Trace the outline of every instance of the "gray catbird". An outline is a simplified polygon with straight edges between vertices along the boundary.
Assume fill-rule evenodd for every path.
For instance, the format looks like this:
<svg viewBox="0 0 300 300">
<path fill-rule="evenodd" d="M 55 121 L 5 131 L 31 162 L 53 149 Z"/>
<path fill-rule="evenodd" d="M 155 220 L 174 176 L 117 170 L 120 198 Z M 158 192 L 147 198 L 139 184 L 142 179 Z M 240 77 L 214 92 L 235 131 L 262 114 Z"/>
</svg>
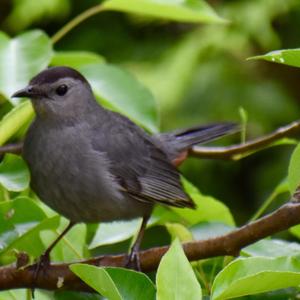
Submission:
<svg viewBox="0 0 300 300">
<path fill-rule="evenodd" d="M 179 207 L 195 208 L 194 203 L 183 190 L 179 173 L 175 166 L 185 158 L 187 151 L 192 145 L 207 142 L 236 130 L 236 125 L 231 123 L 220 123 L 151 136 L 126 117 L 106 109 L 97 103 L 87 80 L 76 70 L 66 67 L 52 67 L 43 71 L 33 78 L 27 87 L 15 93 L 12 97 L 30 97 L 37 116 L 27 132 L 24 143 L 23 156 L 29 167 L 31 175 L 31 186 L 42 201 L 70 220 L 70 224 L 45 252 L 43 258 L 49 262 L 49 253 L 56 243 L 76 222 L 105 222 L 143 217 L 141 229 L 128 257 L 128 263 L 139 260 L 137 254 L 146 224 L 155 203 Z"/>
</svg>

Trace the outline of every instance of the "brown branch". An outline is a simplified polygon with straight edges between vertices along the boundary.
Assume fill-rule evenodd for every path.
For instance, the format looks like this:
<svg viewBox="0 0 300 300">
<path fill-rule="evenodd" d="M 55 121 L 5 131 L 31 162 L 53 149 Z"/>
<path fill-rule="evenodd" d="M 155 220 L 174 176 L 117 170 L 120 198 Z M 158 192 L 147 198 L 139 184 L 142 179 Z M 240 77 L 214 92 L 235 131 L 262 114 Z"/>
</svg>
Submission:
<svg viewBox="0 0 300 300">
<path fill-rule="evenodd" d="M 23 144 L 24 143 L 21 142 L 13 144 L 8 144 L 0 147 L 0 155 L 7 153 L 20 154 L 22 150 Z"/>
<path fill-rule="evenodd" d="M 284 205 L 272 213 L 256 221 L 235 230 L 227 234 L 217 237 L 205 240 L 195 241 L 183 244 L 184 250 L 189 260 L 193 261 L 206 258 L 227 255 L 237 256 L 242 248 L 259 240 L 266 237 L 289 228 L 300 223 L 300 203 L 295 200 Z M 62 263 L 60 264 L 54 264 L 39 273 L 39 279 L 35 282 L 34 287 L 51 290 L 57 290 L 57 281 L 63 277 L 63 288 L 70 290 L 90 291 L 90 288 L 86 285 L 69 270 L 70 263 Z M 0 290 L 4 290 L 18 288 L 29 288 L 33 286 L 34 266 L 29 266 L 24 268 L 18 269 L 14 266 L 6 266 L 0 268 Z M 140 252 L 141 267 L 144 272 L 153 271 L 157 268 L 162 257 L 168 249 L 168 245 L 161 247 L 153 248 Z M 81 262 L 98 266 L 124 266 L 126 259 L 126 254 L 110 256 L 112 255 L 98 257 L 86 260 Z M 294 196 L 300 198 L 300 194 Z"/>
<path fill-rule="evenodd" d="M 300 133 L 300 121 L 296 121 L 284 126 L 279 128 L 273 132 L 269 134 L 247 142 L 242 144 L 234 145 L 226 147 L 215 147 L 195 146 L 188 152 L 192 156 L 200 158 L 222 159 L 231 160 L 236 160 L 241 158 L 251 153 L 265 148 L 282 138 L 290 136 L 296 133 Z"/>
</svg>

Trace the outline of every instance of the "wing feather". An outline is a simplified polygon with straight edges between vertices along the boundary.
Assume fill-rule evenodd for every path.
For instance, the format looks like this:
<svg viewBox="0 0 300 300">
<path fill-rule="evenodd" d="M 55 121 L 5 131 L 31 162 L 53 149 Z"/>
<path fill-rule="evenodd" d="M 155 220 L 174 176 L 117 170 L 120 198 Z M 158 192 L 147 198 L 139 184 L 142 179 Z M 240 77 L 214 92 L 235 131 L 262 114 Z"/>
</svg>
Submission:
<svg viewBox="0 0 300 300">
<path fill-rule="evenodd" d="M 125 191 L 133 198 L 139 201 L 152 203 L 157 202 L 164 204 L 173 206 L 194 208 L 195 204 L 183 190 L 180 180 L 180 175 L 178 171 L 172 164 L 165 153 L 153 143 L 150 136 L 128 119 L 116 113 L 109 112 L 111 122 L 103 122 L 99 126 L 95 126 L 94 130 L 93 147 L 96 151 L 105 152 L 110 162 L 110 171 L 116 179 L 123 191 Z M 104 138 L 110 133 L 110 139 Z"/>
</svg>

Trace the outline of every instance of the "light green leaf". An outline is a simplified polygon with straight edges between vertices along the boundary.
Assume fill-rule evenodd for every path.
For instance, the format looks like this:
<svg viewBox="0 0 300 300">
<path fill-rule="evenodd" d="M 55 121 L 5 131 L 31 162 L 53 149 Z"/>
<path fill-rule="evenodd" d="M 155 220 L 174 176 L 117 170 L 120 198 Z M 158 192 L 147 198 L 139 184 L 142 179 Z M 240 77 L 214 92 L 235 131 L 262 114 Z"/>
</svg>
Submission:
<svg viewBox="0 0 300 300">
<path fill-rule="evenodd" d="M 90 82 L 97 97 L 99 97 L 101 103 L 110 108 L 126 115 L 134 121 L 138 123 L 153 132 L 158 132 L 158 118 L 155 101 L 150 91 L 146 88 L 129 73 L 113 65 L 101 64 L 93 64 L 91 65 L 85 65 L 79 68 L 79 69 Z"/>
<path fill-rule="evenodd" d="M 24 190 L 29 187 L 30 175 L 27 166 L 21 157 L 11 154 L 6 154 L 3 160 L 0 165 L 0 184 L 10 191 L 20 191 Z"/>
<path fill-rule="evenodd" d="M 242 255 L 253 256 L 278 257 L 287 256 L 295 256 L 299 255 L 300 251 L 300 245 L 297 243 L 288 242 L 283 240 L 273 239 L 264 239 L 242 249 Z"/>
<path fill-rule="evenodd" d="M 64 262 L 69 261 L 79 260 L 87 257 L 87 250 L 85 242 L 86 238 L 86 232 L 87 232 L 85 224 L 81 223 L 82 224 L 76 224 L 59 242 L 54 248 L 51 252 L 51 260 Z M 63 218 L 61 218 L 60 226 L 56 231 L 51 230 L 43 231 L 40 234 L 41 239 L 46 249 L 50 245 L 67 226 L 69 222 Z"/>
<path fill-rule="evenodd" d="M 14 104 L 19 104 L 19 99 L 10 99 L 10 96 L 19 89 L 27 85 L 29 80 L 35 75 L 43 69 L 46 68 L 50 61 L 52 56 L 52 45 L 50 40 L 46 34 L 39 30 L 35 30 L 24 33 L 13 39 L 10 39 L 7 35 L 0 31 L 0 63 L 1 67 L 0 78 L 0 92 L 9 99 Z"/>
<path fill-rule="evenodd" d="M 29 229 L 39 222 L 46 218 L 46 216 L 42 209 L 38 206 L 36 202 L 31 199 L 27 197 L 19 197 L 13 200 L 0 203 L 0 234 L 1 248 L 4 248 L 3 242 L 8 236 L 8 232 L 11 230 L 15 230 L 15 235 L 19 235 L 23 233 L 28 229 Z"/>
<path fill-rule="evenodd" d="M 196 224 L 202 222 L 220 222 L 229 225 L 234 225 L 234 221 L 232 216 L 228 208 L 224 204 L 210 196 L 205 196 L 200 193 L 198 189 L 189 182 L 183 178 L 184 187 L 186 191 L 194 201 L 197 207 L 195 210 L 190 209 L 174 208 L 170 208 L 173 210 L 179 215 L 185 219 L 190 225 Z"/>
<path fill-rule="evenodd" d="M 0 123 L 0 145 L 2 145 L 18 132 L 26 123 L 30 121 L 34 114 L 32 106 L 30 102 L 31 101 L 25 101 L 15 107 L 8 113 L 4 116 Z"/>
<path fill-rule="evenodd" d="M 250 57 L 249 60 L 259 59 L 273 62 L 292 66 L 299 67 L 300 67 L 300 50 L 299 48 L 297 49 L 292 49 L 278 50 L 270 52 L 264 55 L 254 56 L 255 57 Z"/>
<path fill-rule="evenodd" d="M 136 300 L 143 299 L 148 300 L 155 299 L 155 288 L 153 284 L 145 274 L 136 272 L 136 271 L 119 268 L 102 268 L 84 264 L 74 264 L 70 266 L 71 271 L 73 272 L 86 283 L 102 295 L 110 300 Z"/>
<path fill-rule="evenodd" d="M 169 250 L 163 257 L 158 268 L 156 277 L 157 293 L 157 300 L 167 300 L 172 299 L 183 300 L 187 299 L 192 300 L 202 300 L 202 293 L 200 285 L 197 280 L 192 268 L 184 253 L 182 248 L 177 238 L 172 244 Z"/>
<path fill-rule="evenodd" d="M 189 228 L 195 240 L 201 240 L 211 238 L 225 234 L 233 230 L 236 227 L 216 222 L 202 222 L 197 224 L 196 224 Z"/>
<path fill-rule="evenodd" d="M 103 3 L 104 10 L 105 9 L 120 11 L 131 13 L 134 13 L 171 20 L 183 22 L 217 23 L 222 23 L 226 21 L 219 17 L 214 11 L 207 3 L 202 0 L 126 0 L 128 1 L 120 0 L 109 0 Z"/>
<path fill-rule="evenodd" d="M 179 242 L 186 242 L 191 241 L 193 240 L 193 236 L 191 232 L 183 225 L 179 223 L 166 223 L 165 225 L 167 229 L 173 240 L 177 238 L 181 241 Z"/>
<path fill-rule="evenodd" d="M 46 230 L 55 230 L 59 226 L 60 216 L 57 215 L 53 217 L 44 219 L 39 223 L 32 227 L 28 230 L 24 232 L 5 248 L 5 251 L 1 252 L 0 261 L 11 261 L 15 258 L 13 252 L 10 250 L 16 249 L 20 251 L 23 251 L 34 257 L 39 257 L 43 252 L 46 248 L 42 242 L 40 236 L 40 232 Z M 24 228 L 27 229 L 29 228 Z"/>
<path fill-rule="evenodd" d="M 293 152 L 290 161 L 288 171 L 288 180 L 289 188 L 292 195 L 300 184 L 300 145 L 299 143 Z"/>
<path fill-rule="evenodd" d="M 126 240 L 131 237 L 136 233 L 137 233 L 141 225 L 141 219 L 136 219 L 128 221 L 119 221 L 108 223 L 101 223 L 97 230 L 95 235 L 92 241 L 89 246 L 89 249 L 93 249 L 100 246 L 112 244 Z"/>
<path fill-rule="evenodd" d="M 298 225 L 291 227 L 289 230 L 289 232 L 295 236 L 299 239 L 300 239 L 300 225 Z"/>
<path fill-rule="evenodd" d="M 13 200 L 0 203 L 0 251 L 1 249 L 0 261 L 8 263 L 15 259 L 15 255 L 11 250 L 15 249 L 26 252 L 36 257 L 41 254 L 45 248 L 40 239 L 39 235 L 40 231 L 48 229 L 54 229 L 58 226 L 60 217 L 56 216 L 53 218 L 47 218 L 46 215 L 36 202 L 27 197 L 19 197 Z"/>
<path fill-rule="evenodd" d="M 88 64 L 93 64 L 102 63 L 106 60 L 105 59 L 99 55 L 95 53 L 86 51 L 59 51 L 54 53 L 52 60 L 50 64 L 56 66 L 66 66 L 74 68 L 78 68 L 81 66 Z"/>
<path fill-rule="evenodd" d="M 212 289 L 212 299 L 214 300 L 225 299 L 260 293 L 290 287 L 297 287 L 300 283 L 300 262 L 299 257 L 280 257 L 276 258 L 258 257 L 252 257 L 250 258 L 240 258 L 227 265 L 216 277 Z"/>
<path fill-rule="evenodd" d="M 20 300 L 31 299 L 31 290 L 27 289 L 14 289 L 16 290 L 12 290 L 4 291 L 0 292 L 0 300 Z M 40 300 L 53 300 L 53 298 L 51 292 L 43 290 L 36 290 L 35 293 L 35 299 Z"/>
</svg>

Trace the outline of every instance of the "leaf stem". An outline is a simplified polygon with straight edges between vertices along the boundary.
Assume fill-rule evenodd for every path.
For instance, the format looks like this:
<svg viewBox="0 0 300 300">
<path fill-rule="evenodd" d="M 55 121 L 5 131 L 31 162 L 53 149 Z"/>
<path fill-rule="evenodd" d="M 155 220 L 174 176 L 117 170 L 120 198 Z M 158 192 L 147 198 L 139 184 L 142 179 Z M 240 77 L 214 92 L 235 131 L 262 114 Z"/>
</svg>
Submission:
<svg viewBox="0 0 300 300">
<path fill-rule="evenodd" d="M 51 39 L 53 44 L 57 43 L 58 41 L 74 28 L 84 21 L 92 16 L 97 14 L 103 11 L 104 9 L 103 5 L 101 4 L 92 7 L 86 10 L 77 16 L 60 29 L 60 30 L 53 35 Z"/>
</svg>

